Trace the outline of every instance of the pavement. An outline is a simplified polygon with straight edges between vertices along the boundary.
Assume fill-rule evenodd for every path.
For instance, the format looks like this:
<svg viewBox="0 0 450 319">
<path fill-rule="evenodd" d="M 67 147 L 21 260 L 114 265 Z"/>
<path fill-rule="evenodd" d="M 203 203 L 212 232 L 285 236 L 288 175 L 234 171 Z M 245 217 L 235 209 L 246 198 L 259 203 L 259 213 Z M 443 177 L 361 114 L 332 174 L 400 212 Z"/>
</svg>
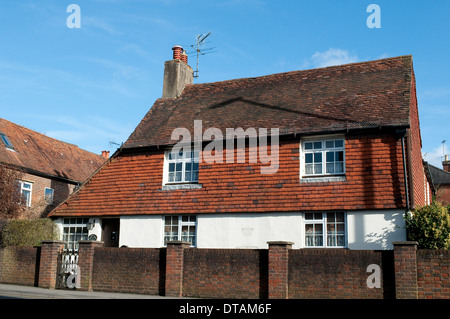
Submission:
<svg viewBox="0 0 450 319">
<path fill-rule="evenodd" d="M 49 289 L 36 287 L 16 285 L 6 284 L 0 284 L 0 299 L 173 299 L 172 297 L 168 297 L 156 295 L 146 295 L 136 294 L 120 293 L 98 292 L 93 292 L 76 290 L 66 289 Z"/>
</svg>

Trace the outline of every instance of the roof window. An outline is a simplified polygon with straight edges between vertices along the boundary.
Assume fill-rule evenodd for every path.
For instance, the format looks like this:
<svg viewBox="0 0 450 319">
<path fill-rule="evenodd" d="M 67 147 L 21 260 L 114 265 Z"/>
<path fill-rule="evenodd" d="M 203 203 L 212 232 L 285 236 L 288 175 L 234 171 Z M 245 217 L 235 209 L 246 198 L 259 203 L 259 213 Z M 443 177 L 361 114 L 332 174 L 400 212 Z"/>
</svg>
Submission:
<svg viewBox="0 0 450 319">
<path fill-rule="evenodd" d="M 1 132 L 0 133 L 0 138 L 8 150 L 9 149 L 14 150 L 14 147 L 7 136 L 7 135 Z"/>
</svg>

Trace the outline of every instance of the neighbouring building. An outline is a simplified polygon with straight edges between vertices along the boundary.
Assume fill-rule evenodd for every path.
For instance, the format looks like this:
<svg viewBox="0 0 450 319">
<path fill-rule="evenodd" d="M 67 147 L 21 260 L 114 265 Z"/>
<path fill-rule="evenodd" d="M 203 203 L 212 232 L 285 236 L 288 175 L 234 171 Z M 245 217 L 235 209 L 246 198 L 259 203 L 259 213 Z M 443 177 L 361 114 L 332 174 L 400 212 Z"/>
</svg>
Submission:
<svg viewBox="0 0 450 319">
<path fill-rule="evenodd" d="M 193 84 L 192 72 L 181 47 L 175 45 L 173 59 L 165 62 L 163 96 L 157 100 L 121 148 L 75 192 L 49 215 L 60 225 L 64 241 L 76 248 L 76 240 L 90 238 L 104 241 L 105 246 L 162 247 L 169 241 L 187 241 L 197 248 L 267 248 L 267 241 L 291 241 L 294 248 L 314 247 L 360 249 L 392 249 L 392 242 L 406 240 L 405 213 L 431 201 L 421 154 L 421 140 L 412 56 L 404 56 L 351 64 L 210 83 Z M 179 149 L 180 145 L 193 147 Z"/>
<path fill-rule="evenodd" d="M 23 203 L 26 207 L 20 218 L 33 218 L 46 217 L 48 213 L 67 198 L 76 187 L 80 185 L 106 161 L 105 157 L 80 149 L 75 145 L 63 142 L 14 123 L 0 118 L 0 165 L 19 172 L 20 178 L 17 182 L 17 189 L 25 199 Z"/>
<path fill-rule="evenodd" d="M 431 187 L 433 191 L 433 196 L 435 197 L 436 201 L 440 202 L 444 205 L 450 205 L 450 162 L 447 155 L 442 163 L 444 169 L 441 169 L 426 162 L 425 161 L 425 166 L 428 171 L 428 178 L 431 182 Z"/>
</svg>

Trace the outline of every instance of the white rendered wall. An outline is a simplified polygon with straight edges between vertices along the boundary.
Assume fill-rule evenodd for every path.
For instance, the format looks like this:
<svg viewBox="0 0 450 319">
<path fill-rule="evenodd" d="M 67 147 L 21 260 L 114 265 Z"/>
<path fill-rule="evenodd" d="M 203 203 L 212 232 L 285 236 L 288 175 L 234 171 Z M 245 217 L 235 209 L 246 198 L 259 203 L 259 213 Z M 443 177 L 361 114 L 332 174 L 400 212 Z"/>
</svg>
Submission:
<svg viewBox="0 0 450 319">
<path fill-rule="evenodd" d="M 267 241 L 289 241 L 294 242 L 293 248 L 300 248 L 302 228 L 302 215 L 298 213 L 268 213 L 264 214 L 215 214 L 199 215 L 197 218 L 198 227 L 197 232 L 197 248 L 268 248 Z"/>
<path fill-rule="evenodd" d="M 163 219 L 161 215 L 148 215 L 144 216 L 121 216 L 120 221 L 119 247 L 124 245 L 129 247 L 158 248 L 163 246 Z"/>
<path fill-rule="evenodd" d="M 378 250 L 383 249 L 393 249 L 392 242 L 395 241 L 406 241 L 406 226 L 404 218 L 404 211 L 400 210 L 392 210 L 384 211 L 369 211 L 347 212 L 347 220 L 348 248 L 353 250 L 362 249 Z"/>
<path fill-rule="evenodd" d="M 294 243 L 293 248 L 304 248 L 304 226 L 302 213 L 286 213 L 276 212 L 274 213 L 242 214 L 205 214 L 197 215 L 197 248 L 253 248 L 268 249 L 267 241 L 290 241 Z M 406 231 L 403 210 L 381 210 L 379 211 L 359 211 L 346 213 L 346 232 L 347 248 L 356 250 L 363 249 L 378 250 L 393 249 L 392 241 L 406 241 Z M 163 247 L 164 219 L 162 215 L 147 215 L 143 216 L 121 216 L 120 224 L 119 246 L 156 248 Z M 97 234 L 98 240 L 102 240 L 100 218 L 95 218 L 95 227 L 88 234 Z M 62 218 L 55 221 L 59 227 L 62 235 Z"/>
</svg>

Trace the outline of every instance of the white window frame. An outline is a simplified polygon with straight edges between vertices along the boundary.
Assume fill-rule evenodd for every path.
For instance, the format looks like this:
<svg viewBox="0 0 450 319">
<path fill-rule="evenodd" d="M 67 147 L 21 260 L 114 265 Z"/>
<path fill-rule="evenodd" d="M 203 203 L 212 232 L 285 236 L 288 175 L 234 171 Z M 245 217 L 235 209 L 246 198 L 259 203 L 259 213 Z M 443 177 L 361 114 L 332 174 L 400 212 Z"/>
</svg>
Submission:
<svg viewBox="0 0 450 319">
<path fill-rule="evenodd" d="M 24 197 L 24 192 L 29 192 L 29 196 L 27 196 L 25 204 L 27 207 L 31 207 L 33 183 L 20 180 L 19 179 L 20 189 L 20 193 L 23 199 Z M 29 188 L 24 187 L 24 185 L 29 185 Z"/>
<path fill-rule="evenodd" d="M 64 243 L 64 249 L 70 251 L 78 251 L 79 245 L 79 241 L 88 239 L 89 232 L 87 228 L 87 223 L 90 218 L 82 218 L 78 217 L 74 218 L 63 218 L 63 223 L 62 240 Z"/>
<path fill-rule="evenodd" d="M 167 215 L 163 217 L 163 242 L 164 246 L 167 246 L 167 242 L 174 241 L 184 241 L 191 242 L 191 247 L 195 247 L 197 239 L 197 215 Z M 167 227 L 172 227 L 177 226 L 177 230 L 174 235 L 172 230 L 171 234 L 168 234 Z M 191 227 L 195 227 L 193 236 L 190 232 L 186 233 L 182 231 L 184 227 L 187 227 L 189 232 L 191 229 Z M 166 225 L 166 220 L 170 218 L 171 222 L 170 225 Z"/>
<path fill-rule="evenodd" d="M 328 135 L 324 136 L 308 137 L 302 139 L 300 143 L 300 178 L 306 177 L 306 178 L 338 176 L 345 176 L 346 171 L 345 138 L 343 135 Z M 337 172 L 327 173 L 327 152 L 342 152 L 343 159 L 342 162 L 342 172 Z M 306 160 L 307 154 L 312 154 L 313 159 L 314 161 L 315 156 L 314 154 L 320 154 L 321 158 L 321 172 L 316 174 L 314 171 L 315 169 L 313 165 L 313 173 L 307 173 L 306 165 L 307 166 Z M 337 141 L 342 141 L 342 147 L 326 147 L 327 142 L 334 142 Z M 306 149 L 306 143 L 321 143 L 321 148 Z M 332 162 L 336 164 L 336 161 Z"/>
<path fill-rule="evenodd" d="M 312 212 L 303 214 L 303 246 L 306 248 L 345 248 L 348 246 L 347 239 L 348 238 L 347 233 L 348 226 L 347 225 L 347 213 L 340 211 L 334 212 Z M 339 234 L 344 236 L 344 245 L 330 245 L 329 242 L 328 225 L 333 225 L 336 227 L 337 224 L 344 225 L 344 229 L 343 234 Z M 322 225 L 322 245 L 312 245 L 308 244 L 307 235 L 307 225 Z M 343 222 L 332 221 L 328 219 L 328 214 L 338 214 L 336 213 L 343 214 Z M 320 214 L 322 219 L 306 219 L 307 214 Z M 332 236 L 339 236 L 336 231 Z"/>
<path fill-rule="evenodd" d="M 192 147 L 189 151 L 186 151 L 187 148 L 181 148 L 180 152 L 176 154 L 172 153 L 172 149 L 165 151 L 164 159 L 163 180 L 163 185 L 182 184 L 198 184 L 199 168 L 199 157 L 194 155 L 198 152 Z M 169 174 L 173 173 L 170 171 L 173 164 L 176 168 L 181 165 L 181 179 L 176 181 L 176 171 L 174 171 L 174 177 L 172 181 Z M 191 165 L 191 174 L 196 174 L 197 178 L 186 178 L 186 173 L 189 167 Z M 192 169 L 197 166 L 197 170 Z M 180 157 L 179 153 L 184 154 Z M 191 156 L 187 157 L 188 152 Z"/>
<path fill-rule="evenodd" d="M 54 199 L 54 190 L 53 188 L 45 187 L 44 192 L 44 199 L 46 203 L 51 204 L 53 203 Z M 51 195 L 49 196 L 46 195 L 47 190 L 51 190 Z"/>
</svg>

